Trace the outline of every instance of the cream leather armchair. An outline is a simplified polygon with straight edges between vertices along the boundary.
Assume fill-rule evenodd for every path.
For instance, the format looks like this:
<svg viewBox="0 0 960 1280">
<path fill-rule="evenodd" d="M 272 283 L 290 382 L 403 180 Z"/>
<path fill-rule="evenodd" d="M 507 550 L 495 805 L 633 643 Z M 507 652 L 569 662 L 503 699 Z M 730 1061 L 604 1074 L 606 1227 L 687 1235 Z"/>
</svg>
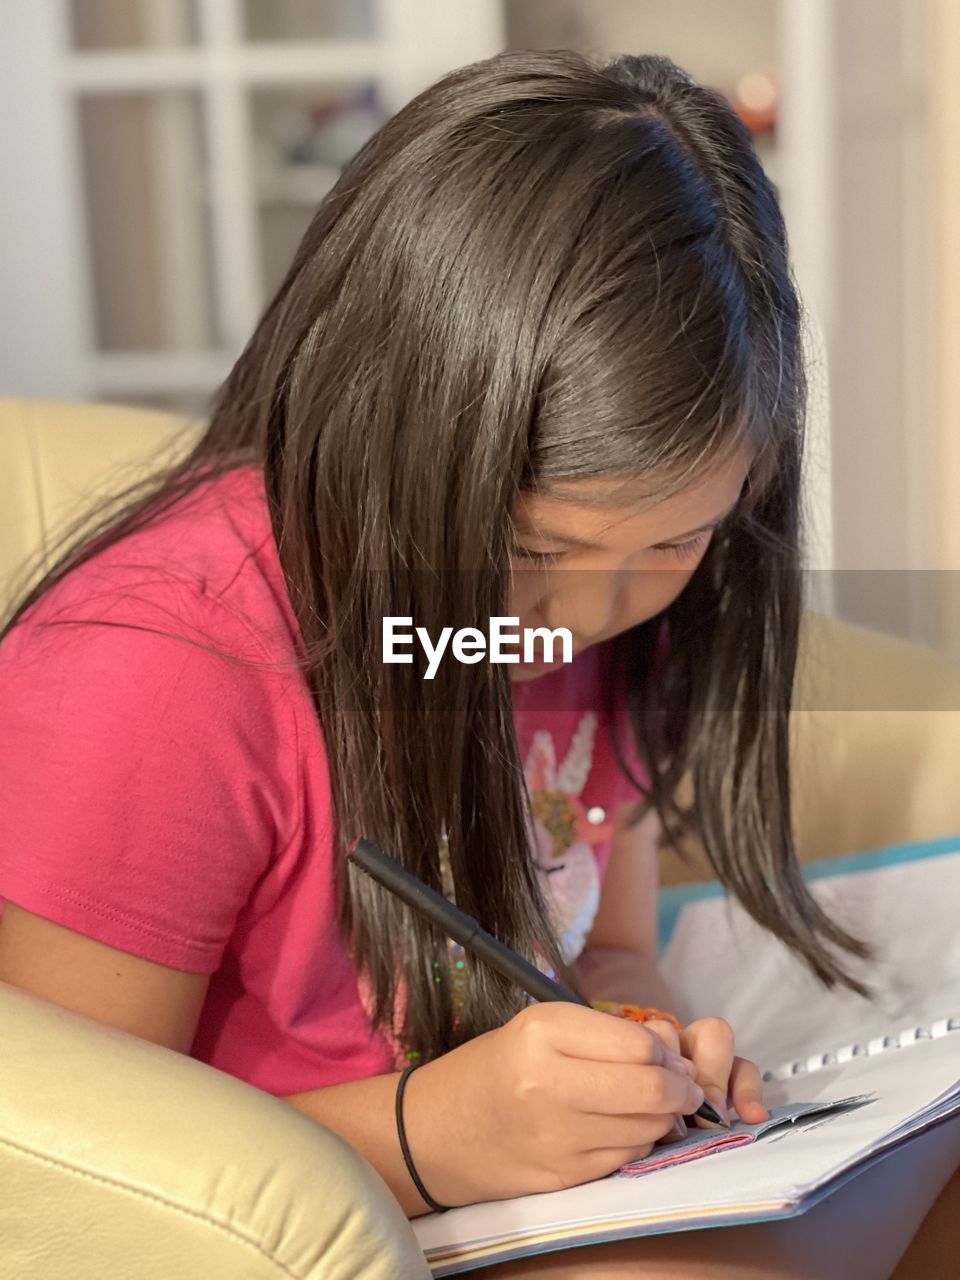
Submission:
<svg viewBox="0 0 960 1280">
<path fill-rule="evenodd" d="M 408 1223 L 376 1172 L 342 1141 L 282 1103 L 196 1061 L 114 1031 L 0 983 L 0 1279 L 5 1280 L 113 1280 L 233 1280 L 278 1277 L 396 1280 L 429 1274 Z M 937 657 L 908 644 L 811 616 L 804 629 L 798 708 L 794 715 L 796 805 L 801 856 L 815 858 L 960 832 L 960 790 L 955 783 L 960 755 L 960 679 Z M 200 426 L 167 414 L 128 408 L 0 399 L 0 608 L 27 557 L 49 546 L 56 527 L 83 500 L 190 444 Z M 664 851 L 663 882 L 710 877 L 703 860 L 684 865 Z"/>
<path fill-rule="evenodd" d="M 0 982 L 0 1275 L 5 1280 L 360 1280 L 421 1280 L 431 1274 L 405 1215 L 375 1170 L 346 1143 L 285 1103 L 193 1059 L 103 1025 Z"/>
</svg>

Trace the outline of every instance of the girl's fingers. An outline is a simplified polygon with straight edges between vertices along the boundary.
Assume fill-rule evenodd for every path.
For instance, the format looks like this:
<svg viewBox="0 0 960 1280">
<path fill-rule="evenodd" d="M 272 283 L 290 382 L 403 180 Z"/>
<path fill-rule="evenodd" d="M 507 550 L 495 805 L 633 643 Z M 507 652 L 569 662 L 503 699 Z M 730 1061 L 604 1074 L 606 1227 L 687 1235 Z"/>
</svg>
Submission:
<svg viewBox="0 0 960 1280">
<path fill-rule="evenodd" d="M 702 1087 L 708 1101 L 714 1106 L 725 1122 L 729 1123 L 729 1112 L 727 1104 L 729 1081 L 734 1058 L 733 1048 L 734 1040 L 732 1027 L 722 1018 L 705 1018 L 689 1024 L 680 1035 L 680 1043 L 685 1055 L 693 1060 L 697 1071 L 696 1080 Z M 701 1127 L 717 1127 L 701 1117 L 695 1117 L 695 1124 Z"/>
<path fill-rule="evenodd" d="M 763 1086 L 761 1074 L 758 1067 L 751 1061 L 740 1057 L 734 1057 L 727 1091 L 740 1118 L 749 1124 L 759 1123 L 769 1118 L 769 1112 L 762 1101 Z"/>
<path fill-rule="evenodd" d="M 672 1023 L 661 1019 L 653 1019 L 639 1024 L 663 1045 L 666 1053 L 663 1063 L 671 1068 L 684 1071 L 693 1078 L 696 1074 L 695 1067 L 689 1059 L 683 1056 L 678 1034 Z M 609 1016 L 619 1016 L 618 1011 L 622 1006 L 612 1003 L 609 1008 L 603 1011 Z"/>
<path fill-rule="evenodd" d="M 650 1020 L 641 1024 L 652 1034 L 659 1038 L 673 1056 L 682 1056 L 682 1050 L 680 1044 L 680 1037 L 672 1024 L 665 1020 Z"/>
<path fill-rule="evenodd" d="M 619 1144 L 584 1152 L 580 1157 L 580 1162 L 589 1180 L 599 1179 L 607 1176 L 622 1167 L 644 1158 L 649 1155 L 654 1148 L 654 1142 L 650 1141 L 633 1147 L 627 1147 Z"/>
<path fill-rule="evenodd" d="M 674 1117 L 669 1115 L 636 1115 L 604 1116 L 594 1118 L 575 1135 L 585 1152 L 619 1148 L 631 1151 L 652 1145 L 669 1133 L 673 1125 Z M 628 1154 L 621 1163 L 640 1157 Z"/>
<path fill-rule="evenodd" d="M 641 1024 L 567 1002 L 555 1002 L 546 1007 L 533 1005 L 517 1017 L 524 1019 L 525 1034 L 545 1037 L 555 1051 L 571 1058 L 613 1063 L 665 1066 L 683 1072 L 683 1060 L 670 1051 L 662 1038 L 647 1029 L 650 1024 Z"/>
<path fill-rule="evenodd" d="M 696 1068 L 692 1061 L 682 1055 L 678 1032 L 671 1022 L 660 1019 L 651 1019 L 643 1024 L 650 1032 L 661 1040 L 670 1054 L 668 1065 L 675 1069 L 678 1062 L 682 1064 L 685 1072 L 692 1080 L 696 1078 Z M 672 1130 L 668 1132 L 671 1140 L 676 1140 L 686 1135 L 687 1128 L 682 1111 L 674 1115 Z"/>
<path fill-rule="evenodd" d="M 685 1115 L 694 1112 L 704 1101 L 704 1090 L 686 1074 L 664 1067 L 645 1066 L 641 1067 L 611 1063 L 595 1063 L 588 1072 L 572 1072 L 556 1083 L 560 1098 L 569 1108 L 593 1119 L 601 1117 L 621 1118 L 632 1116 L 666 1116 L 668 1129 L 674 1114 Z"/>
</svg>

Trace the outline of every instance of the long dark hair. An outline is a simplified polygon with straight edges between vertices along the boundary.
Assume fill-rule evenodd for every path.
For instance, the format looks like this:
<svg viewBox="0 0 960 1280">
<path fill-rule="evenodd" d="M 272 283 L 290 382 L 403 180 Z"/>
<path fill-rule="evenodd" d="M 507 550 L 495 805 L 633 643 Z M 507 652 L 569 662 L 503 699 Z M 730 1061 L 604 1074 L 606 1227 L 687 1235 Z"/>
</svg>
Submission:
<svg viewBox="0 0 960 1280">
<path fill-rule="evenodd" d="M 208 428 L 187 456 L 124 493 L 125 506 L 84 536 L 21 602 L 6 629 L 65 572 L 166 509 L 198 483 L 250 462 L 263 467 L 272 528 L 304 643 L 303 663 L 329 756 L 339 839 L 342 923 L 377 996 L 377 1021 L 393 1020 L 398 972 L 407 990 L 398 1030 L 412 1051 L 432 1055 L 505 1021 L 523 1006 L 525 997 L 482 965 L 471 968 L 471 994 L 456 1025 L 443 973 L 444 941 L 344 860 L 343 851 L 361 833 L 393 850 L 415 874 L 440 888 L 438 837 L 446 832 L 458 904 L 529 958 L 540 948 L 567 981 L 529 850 L 525 793 L 505 666 L 445 663 L 429 683 L 416 668 L 379 662 L 380 619 L 410 614 L 434 636 L 445 625 L 479 625 L 507 611 L 513 506 L 518 494 L 551 477 L 671 475 L 679 488 L 704 463 L 747 441 L 756 456 L 740 507 L 712 544 L 687 589 L 667 611 L 668 661 L 658 661 L 662 616 L 616 641 L 617 682 L 652 779 L 648 798 L 668 828 L 698 833 L 718 875 L 752 915 L 796 950 L 823 981 L 852 981 L 826 944 L 864 955 L 864 947 L 824 916 L 799 876 L 791 834 L 787 728 L 801 608 L 798 511 L 805 393 L 798 307 L 776 193 L 754 153 L 749 133 L 726 103 L 663 57 L 622 55 L 606 63 L 563 50 L 505 53 L 451 72 L 408 104 L 362 147 L 316 212 L 283 282 L 213 402 Z M 681 805 L 679 785 L 691 779 L 695 804 Z"/>
</svg>

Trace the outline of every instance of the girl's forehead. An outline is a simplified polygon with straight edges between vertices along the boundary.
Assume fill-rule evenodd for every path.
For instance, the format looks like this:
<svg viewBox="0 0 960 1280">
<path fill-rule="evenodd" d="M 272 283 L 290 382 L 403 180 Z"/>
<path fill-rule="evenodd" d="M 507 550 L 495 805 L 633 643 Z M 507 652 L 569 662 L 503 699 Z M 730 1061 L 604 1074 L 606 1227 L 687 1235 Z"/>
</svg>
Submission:
<svg viewBox="0 0 960 1280">
<path fill-rule="evenodd" d="M 622 533 L 632 541 L 649 533 L 651 541 L 667 541 L 717 521 L 736 503 L 748 475 L 751 458 L 745 451 L 740 451 L 700 470 L 687 484 L 678 487 L 675 481 L 658 486 L 654 475 L 593 477 L 581 479 L 566 478 L 543 482 L 538 490 L 519 494 L 514 507 L 514 521 L 519 531 L 532 532 L 543 529 L 559 534 L 567 533 L 583 540 Z"/>
</svg>

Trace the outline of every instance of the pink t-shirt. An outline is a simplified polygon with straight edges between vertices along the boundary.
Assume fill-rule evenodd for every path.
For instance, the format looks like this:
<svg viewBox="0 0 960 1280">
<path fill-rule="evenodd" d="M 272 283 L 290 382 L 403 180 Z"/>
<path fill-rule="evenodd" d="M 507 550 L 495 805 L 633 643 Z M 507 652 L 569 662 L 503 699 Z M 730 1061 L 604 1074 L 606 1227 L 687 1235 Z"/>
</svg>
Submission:
<svg viewBox="0 0 960 1280">
<path fill-rule="evenodd" d="M 270 527 L 261 470 L 247 466 L 200 487 L 149 526 L 100 553 L 46 593 L 0 646 L 0 898 L 108 945 L 170 967 L 212 975 L 191 1054 L 266 1091 L 283 1095 L 394 1070 L 397 1048 L 369 1022 L 362 986 L 337 933 L 332 868 L 335 847 L 326 754 L 313 704 L 299 671 L 244 666 L 210 653 L 203 645 L 256 660 L 289 660 L 302 644 Z M 576 953 L 596 904 L 585 884 L 594 865 L 602 877 L 612 810 L 637 796 L 616 766 L 600 708 L 599 654 L 588 650 L 567 667 L 514 689 L 518 736 L 531 788 L 571 795 L 579 816 L 575 844 L 559 857 L 539 823 L 540 862 L 565 866 L 549 883 L 564 879 L 571 953 Z M 38 625 L 70 619 L 109 625 Z"/>
</svg>

